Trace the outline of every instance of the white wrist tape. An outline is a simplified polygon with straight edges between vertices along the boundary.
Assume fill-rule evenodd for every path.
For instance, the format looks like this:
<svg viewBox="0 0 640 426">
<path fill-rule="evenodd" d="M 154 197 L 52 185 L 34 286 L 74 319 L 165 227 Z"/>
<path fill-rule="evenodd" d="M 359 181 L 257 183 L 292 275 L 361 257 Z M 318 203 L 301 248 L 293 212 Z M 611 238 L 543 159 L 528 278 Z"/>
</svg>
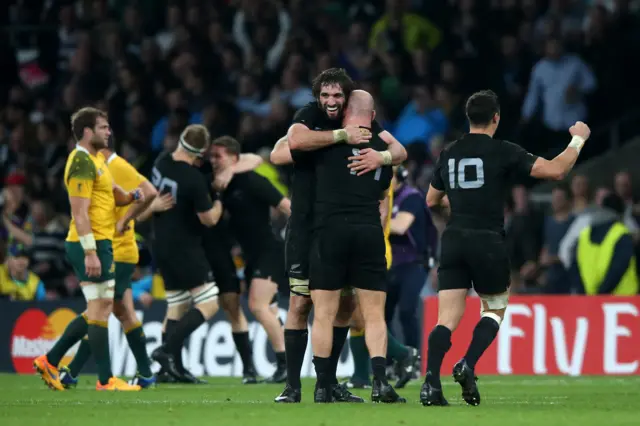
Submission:
<svg viewBox="0 0 640 426">
<path fill-rule="evenodd" d="M 97 250 L 97 248 L 96 243 L 93 232 L 82 236 L 79 236 L 79 238 L 81 245 L 85 251 L 90 250 Z"/>
<path fill-rule="evenodd" d="M 573 136 L 573 137 L 571 141 L 568 146 L 573 148 L 580 152 L 585 142 L 585 139 L 579 136 Z"/>
<path fill-rule="evenodd" d="M 334 142 L 340 142 L 345 141 L 348 139 L 348 135 L 346 130 L 344 129 L 338 129 L 333 131 L 333 138 Z"/>
<path fill-rule="evenodd" d="M 391 153 L 387 150 L 383 151 L 381 151 L 380 154 L 382 155 L 383 161 L 383 165 L 387 166 L 391 165 L 392 161 L 392 157 Z"/>
</svg>

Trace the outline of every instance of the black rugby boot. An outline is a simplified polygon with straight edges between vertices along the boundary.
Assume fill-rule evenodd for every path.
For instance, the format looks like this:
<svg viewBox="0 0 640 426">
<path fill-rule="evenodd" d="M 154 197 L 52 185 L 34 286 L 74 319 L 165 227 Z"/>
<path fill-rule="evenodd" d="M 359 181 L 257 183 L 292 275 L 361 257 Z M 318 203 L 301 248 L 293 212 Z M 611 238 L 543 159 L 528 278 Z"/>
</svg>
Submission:
<svg viewBox="0 0 640 426">
<path fill-rule="evenodd" d="M 406 403 L 406 399 L 398 395 L 394 389 L 391 385 L 387 383 L 383 383 L 379 380 L 374 378 L 373 382 L 371 398 L 372 402 L 381 403 Z"/>
<path fill-rule="evenodd" d="M 453 377 L 456 382 L 459 383 L 462 389 L 462 397 L 468 405 L 477 406 L 479 405 L 481 400 L 479 391 L 476 383 L 477 379 L 473 370 L 469 367 L 464 359 L 463 359 L 454 365 L 453 370 Z"/>
</svg>

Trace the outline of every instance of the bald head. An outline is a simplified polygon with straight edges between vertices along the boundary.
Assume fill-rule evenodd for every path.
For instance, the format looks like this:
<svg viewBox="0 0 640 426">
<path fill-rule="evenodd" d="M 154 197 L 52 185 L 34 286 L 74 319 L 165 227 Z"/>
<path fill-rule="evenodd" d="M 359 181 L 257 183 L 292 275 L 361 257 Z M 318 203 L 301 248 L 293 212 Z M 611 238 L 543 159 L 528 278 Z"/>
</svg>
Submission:
<svg viewBox="0 0 640 426">
<path fill-rule="evenodd" d="M 374 108 L 374 100 L 371 94 L 363 90 L 353 90 L 349 97 L 343 125 L 354 125 L 370 127 L 375 115 Z"/>
</svg>

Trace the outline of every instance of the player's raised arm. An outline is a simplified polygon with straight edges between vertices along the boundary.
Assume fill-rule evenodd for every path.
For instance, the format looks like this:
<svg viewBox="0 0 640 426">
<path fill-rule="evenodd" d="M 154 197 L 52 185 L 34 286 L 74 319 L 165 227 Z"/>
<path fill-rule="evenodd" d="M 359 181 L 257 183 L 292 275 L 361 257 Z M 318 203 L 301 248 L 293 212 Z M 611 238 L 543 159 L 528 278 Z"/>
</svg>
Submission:
<svg viewBox="0 0 640 426">
<path fill-rule="evenodd" d="M 530 175 L 535 178 L 544 179 L 562 180 L 572 169 L 584 144 L 590 135 L 590 129 L 585 123 L 578 121 L 569 129 L 572 138 L 567 148 L 561 153 L 553 159 L 549 161 L 541 157 L 537 158 L 531 169 Z"/>
<path fill-rule="evenodd" d="M 270 155 L 270 161 L 275 165 L 285 165 L 294 163 L 289 145 L 288 140 L 286 135 L 277 141 Z"/>
</svg>

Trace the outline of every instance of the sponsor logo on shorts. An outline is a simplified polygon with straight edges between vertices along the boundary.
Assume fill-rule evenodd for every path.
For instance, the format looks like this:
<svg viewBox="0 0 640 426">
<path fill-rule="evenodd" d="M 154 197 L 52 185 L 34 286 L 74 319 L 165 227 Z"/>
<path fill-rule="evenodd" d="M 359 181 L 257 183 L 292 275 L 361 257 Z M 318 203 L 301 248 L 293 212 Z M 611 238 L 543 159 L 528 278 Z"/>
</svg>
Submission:
<svg viewBox="0 0 640 426">
<path fill-rule="evenodd" d="M 52 348 L 67 326 L 77 315 L 73 310 L 66 308 L 60 308 L 55 310 L 48 315 L 40 309 L 32 308 L 24 311 L 14 324 L 10 344 L 11 357 L 16 373 L 33 373 L 33 362 L 37 357 L 46 353 Z M 61 364 L 68 364 L 75 354 L 75 347 L 61 360 Z"/>
</svg>

